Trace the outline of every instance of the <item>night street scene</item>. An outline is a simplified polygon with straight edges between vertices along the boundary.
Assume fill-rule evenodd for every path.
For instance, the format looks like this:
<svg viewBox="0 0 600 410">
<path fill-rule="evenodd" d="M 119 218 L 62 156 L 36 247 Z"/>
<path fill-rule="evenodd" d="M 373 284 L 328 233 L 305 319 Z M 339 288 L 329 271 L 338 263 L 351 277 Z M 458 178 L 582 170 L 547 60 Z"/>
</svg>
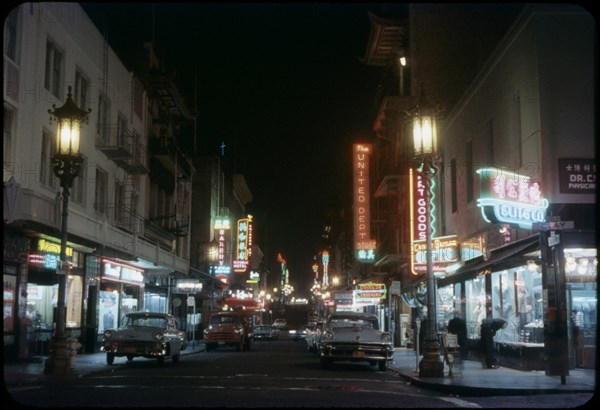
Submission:
<svg viewBox="0 0 600 410">
<path fill-rule="evenodd" d="M 7 408 L 593 408 L 597 374 L 597 237 L 596 232 L 597 28 L 594 14 L 576 3 L 323 3 L 33 2 L 4 5 L 3 270 L 4 402 Z"/>
</svg>

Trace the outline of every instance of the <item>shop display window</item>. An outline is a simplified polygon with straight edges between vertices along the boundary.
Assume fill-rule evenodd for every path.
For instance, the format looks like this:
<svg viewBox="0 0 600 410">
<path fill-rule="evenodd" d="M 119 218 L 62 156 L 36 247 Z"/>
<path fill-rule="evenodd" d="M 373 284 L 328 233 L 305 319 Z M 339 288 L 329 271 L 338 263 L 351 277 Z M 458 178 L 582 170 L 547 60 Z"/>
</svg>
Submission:
<svg viewBox="0 0 600 410">
<path fill-rule="evenodd" d="M 119 293 L 115 290 L 107 288 L 98 292 L 100 293 L 99 320 L 99 333 L 103 333 L 104 330 L 118 328 L 118 319 Z"/>
<path fill-rule="evenodd" d="M 476 278 L 465 282 L 465 318 L 467 325 L 468 337 L 472 339 L 480 339 L 480 327 L 481 323 L 486 316 L 486 303 L 485 280 L 485 275 L 481 275 Z"/>
<path fill-rule="evenodd" d="M 539 265 L 532 261 L 526 265 L 492 273 L 492 317 L 505 319 L 508 323 L 508 327 L 499 332 L 496 341 L 531 343 L 543 343 L 543 328 L 542 277 Z"/>
<path fill-rule="evenodd" d="M 3 278 L 4 285 L 3 294 L 3 331 L 6 333 L 11 333 L 14 331 L 15 305 L 16 280 L 16 276 L 10 275 L 4 275 Z"/>
<path fill-rule="evenodd" d="M 150 292 L 146 292 L 144 295 L 144 307 L 146 311 L 151 312 L 159 312 L 163 313 L 167 311 L 167 300 L 166 295 L 162 295 L 158 293 Z"/>
<path fill-rule="evenodd" d="M 569 295 L 569 300 L 571 320 L 572 342 L 575 349 L 576 366 L 590 367 L 594 366 L 597 331 L 597 248 L 564 248 L 565 273 Z"/>
<path fill-rule="evenodd" d="M 454 285 L 449 285 L 437 289 L 437 314 L 438 326 L 440 329 L 446 327 L 449 321 L 453 316 L 452 312 L 454 308 Z"/>
</svg>

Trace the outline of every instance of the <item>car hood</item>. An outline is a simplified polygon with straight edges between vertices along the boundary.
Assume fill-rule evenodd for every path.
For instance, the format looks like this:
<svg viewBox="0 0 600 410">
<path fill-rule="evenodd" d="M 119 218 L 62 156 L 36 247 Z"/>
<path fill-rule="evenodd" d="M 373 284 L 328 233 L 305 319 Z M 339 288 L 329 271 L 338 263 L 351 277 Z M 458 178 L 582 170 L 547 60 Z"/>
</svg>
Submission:
<svg viewBox="0 0 600 410">
<path fill-rule="evenodd" d="M 382 343 L 382 337 L 381 339 L 382 332 L 378 330 L 365 328 L 352 328 L 335 328 L 330 330 L 334 333 L 334 338 L 329 341 L 342 342 L 358 342 L 365 343 L 363 342 Z"/>
<path fill-rule="evenodd" d="M 128 328 L 115 330 L 113 334 L 113 339 L 127 339 L 150 340 L 155 340 L 153 336 L 157 333 L 166 333 L 165 329 L 157 327 L 139 327 L 137 328 Z"/>
</svg>

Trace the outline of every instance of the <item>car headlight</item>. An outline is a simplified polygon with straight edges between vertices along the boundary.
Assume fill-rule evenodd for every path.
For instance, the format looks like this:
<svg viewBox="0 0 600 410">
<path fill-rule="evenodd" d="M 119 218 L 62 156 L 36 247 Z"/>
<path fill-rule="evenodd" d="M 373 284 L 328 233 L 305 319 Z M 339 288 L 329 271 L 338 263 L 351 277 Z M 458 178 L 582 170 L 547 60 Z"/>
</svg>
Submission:
<svg viewBox="0 0 600 410">
<path fill-rule="evenodd" d="M 391 334 L 387 333 L 382 333 L 381 337 L 382 341 L 386 343 L 390 343 L 392 342 L 392 338 Z"/>
<path fill-rule="evenodd" d="M 113 332 L 109 330 L 105 330 L 107 331 L 104 331 L 103 335 L 105 339 L 108 339 L 112 338 L 113 334 Z"/>
<path fill-rule="evenodd" d="M 238 333 L 242 333 L 243 331 L 243 329 L 237 328 L 233 330 L 235 331 L 233 332 Z"/>
<path fill-rule="evenodd" d="M 154 334 L 154 339 L 157 339 L 155 340 L 160 341 L 163 337 L 164 336 L 163 333 L 159 332 L 158 332 Z"/>
<path fill-rule="evenodd" d="M 330 340 L 334 338 L 334 333 L 331 331 L 326 331 L 323 336 L 325 340 Z"/>
<path fill-rule="evenodd" d="M 289 330 L 289 333 L 292 334 L 296 334 L 296 330 Z"/>
</svg>

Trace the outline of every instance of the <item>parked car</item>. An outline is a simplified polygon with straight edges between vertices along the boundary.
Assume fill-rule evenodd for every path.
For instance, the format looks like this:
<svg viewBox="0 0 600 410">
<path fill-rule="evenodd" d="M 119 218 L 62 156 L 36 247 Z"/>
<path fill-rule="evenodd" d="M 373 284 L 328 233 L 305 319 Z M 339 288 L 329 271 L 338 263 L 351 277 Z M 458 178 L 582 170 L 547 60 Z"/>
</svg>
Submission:
<svg viewBox="0 0 600 410">
<path fill-rule="evenodd" d="M 259 325 L 254 327 L 252 334 L 252 340 L 274 340 L 278 338 L 279 331 L 270 325 L 262 324 L 264 325 Z"/>
<path fill-rule="evenodd" d="M 250 350 L 253 329 L 251 315 L 244 311 L 222 311 L 213 313 L 209 320 L 209 326 L 203 331 L 204 335 L 205 347 L 207 352 L 218 347 L 231 346 L 235 346 L 237 350 Z"/>
<path fill-rule="evenodd" d="M 108 365 L 113 365 L 115 357 L 126 356 L 129 361 L 135 357 L 156 358 L 160 364 L 169 355 L 175 363 L 180 359 L 180 352 L 186 348 L 185 332 L 178 329 L 175 317 L 169 314 L 146 312 L 139 312 L 126 314 L 121 327 L 117 329 L 108 329 L 104 331 L 101 350 L 105 352 Z"/>
<path fill-rule="evenodd" d="M 319 344 L 319 353 L 321 365 L 326 368 L 330 366 L 333 361 L 365 361 L 372 365 L 378 364 L 381 371 L 387 370 L 388 364 L 392 359 L 394 351 L 391 334 L 379 330 L 378 320 L 376 314 L 351 312 L 339 312 L 330 315 L 324 325 Z"/>
</svg>

